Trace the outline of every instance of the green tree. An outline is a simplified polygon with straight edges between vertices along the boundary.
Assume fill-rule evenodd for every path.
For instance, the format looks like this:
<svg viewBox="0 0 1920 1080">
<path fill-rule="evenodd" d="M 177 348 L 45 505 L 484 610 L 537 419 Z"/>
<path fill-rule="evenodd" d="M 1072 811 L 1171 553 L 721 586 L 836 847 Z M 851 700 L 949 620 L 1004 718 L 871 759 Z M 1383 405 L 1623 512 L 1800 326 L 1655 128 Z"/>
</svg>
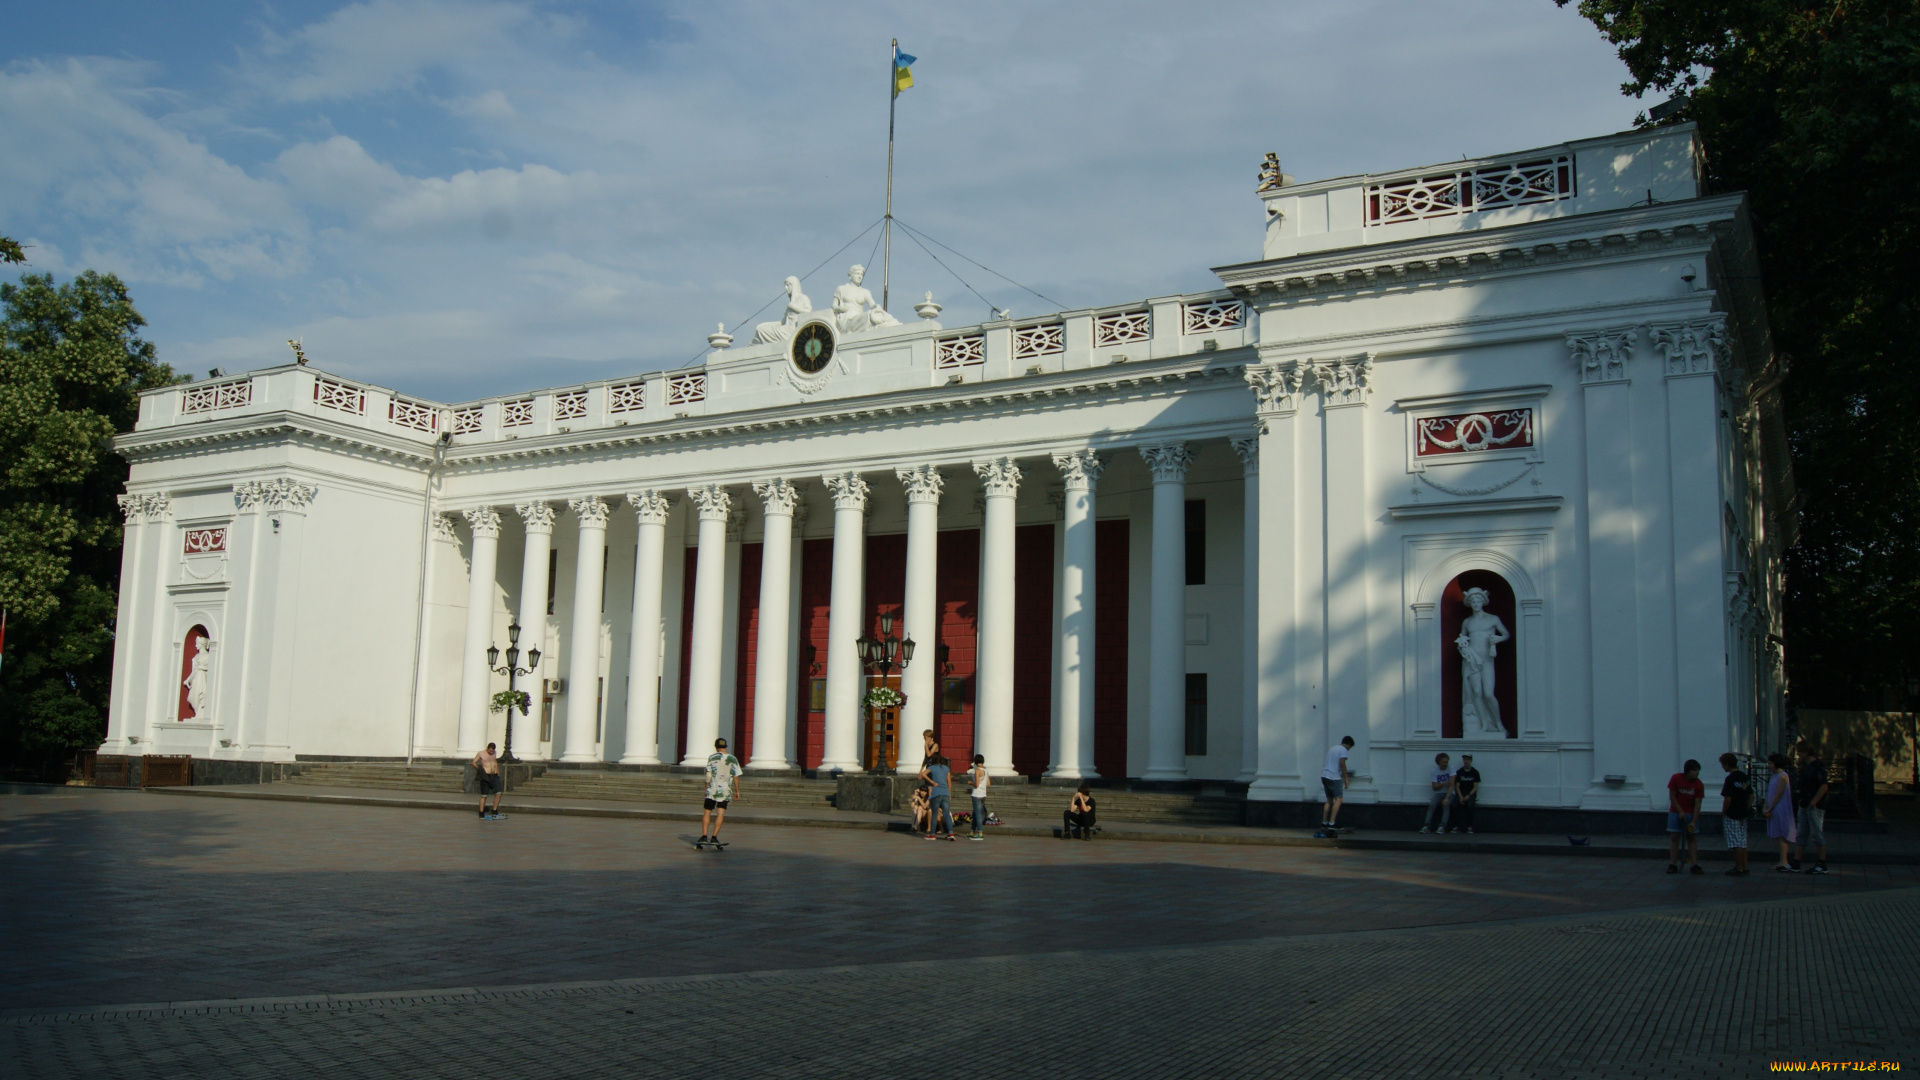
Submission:
<svg viewBox="0 0 1920 1080">
<path fill-rule="evenodd" d="M 1885 707 L 1906 675 L 1920 675 L 1920 374 L 1914 370 L 1913 344 L 1920 340 L 1920 203 L 1912 192 L 1920 167 L 1920 3 L 1899 0 L 1581 0 L 1577 8 L 1617 46 L 1631 76 L 1624 93 L 1674 92 L 1680 108 L 1659 122 L 1698 121 L 1706 148 L 1708 178 L 1715 190 L 1749 193 L 1776 348 L 1791 361 L 1783 395 L 1796 483 L 1803 503 L 1797 545 L 1787 556 L 1786 634 L 1790 684 L 1800 704 L 1833 708 Z"/>
<path fill-rule="evenodd" d="M 49 275 L 24 274 L 18 283 L 0 283 L 0 601 L 9 613 L 4 664 L 0 670 L 0 753 L 19 766 L 47 762 L 103 736 L 109 685 L 122 532 L 116 502 L 129 470 L 110 445 L 115 433 L 132 429 L 140 390 L 177 381 L 135 331 L 145 324 L 118 278 L 89 271 L 61 286 Z"/>
</svg>

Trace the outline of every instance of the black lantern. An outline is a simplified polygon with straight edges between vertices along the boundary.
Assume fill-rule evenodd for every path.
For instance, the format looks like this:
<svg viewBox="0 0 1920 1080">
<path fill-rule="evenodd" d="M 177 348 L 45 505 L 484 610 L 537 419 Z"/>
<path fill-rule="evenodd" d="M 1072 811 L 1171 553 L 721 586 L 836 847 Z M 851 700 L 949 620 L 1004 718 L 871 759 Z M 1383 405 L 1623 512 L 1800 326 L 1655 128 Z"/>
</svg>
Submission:
<svg viewBox="0 0 1920 1080">
<path fill-rule="evenodd" d="M 509 676 L 509 693 L 515 692 L 518 677 L 531 674 L 538 670 L 541 653 L 538 648 L 527 651 L 527 665 L 524 669 L 518 666 L 521 653 L 517 644 L 522 629 L 516 621 L 508 627 L 509 646 L 505 653 L 506 666 L 497 666 L 501 653 L 498 646 L 490 644 L 486 653 L 489 670 Z M 500 760 L 508 762 L 518 761 L 512 751 L 513 723 L 513 707 L 506 709 L 506 727 L 504 741 L 504 751 Z M 523 716 L 528 714 L 528 704 L 522 700 L 517 707 Z"/>
</svg>

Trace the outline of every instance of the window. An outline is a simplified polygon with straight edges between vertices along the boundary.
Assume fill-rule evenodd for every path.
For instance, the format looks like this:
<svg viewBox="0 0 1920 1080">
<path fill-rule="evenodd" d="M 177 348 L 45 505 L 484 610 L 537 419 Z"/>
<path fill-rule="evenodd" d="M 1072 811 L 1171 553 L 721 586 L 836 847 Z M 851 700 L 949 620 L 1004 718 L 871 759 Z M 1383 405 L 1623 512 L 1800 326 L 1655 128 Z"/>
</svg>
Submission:
<svg viewBox="0 0 1920 1080">
<path fill-rule="evenodd" d="M 555 612 L 558 566 L 558 549 L 550 549 L 548 570 L 546 614 L 551 615 Z"/>
<path fill-rule="evenodd" d="M 826 680 L 822 678 L 811 679 L 809 707 L 809 712 L 824 712 L 826 704 Z"/>
<path fill-rule="evenodd" d="M 941 709 L 942 713 L 955 714 L 961 713 L 964 709 L 966 678 L 948 678 L 943 680 L 942 688 Z"/>
<path fill-rule="evenodd" d="M 598 744 L 603 740 L 604 700 L 604 677 L 597 679 L 596 716 L 596 729 L 595 740 Z"/>
<path fill-rule="evenodd" d="M 607 573 L 610 563 L 610 546 L 603 544 L 602 587 L 600 595 L 600 612 L 605 613 L 606 597 Z"/>
<path fill-rule="evenodd" d="M 1186 585 L 1202 585 L 1206 583 L 1206 504 L 1204 500 L 1190 500 L 1185 503 L 1185 539 Z"/>
<path fill-rule="evenodd" d="M 1205 756 L 1207 752 L 1207 723 L 1208 719 L 1207 700 L 1207 674 L 1191 674 L 1186 675 L 1186 712 L 1185 753 L 1190 756 Z"/>
<path fill-rule="evenodd" d="M 543 694 L 541 709 L 540 733 L 539 741 L 543 743 L 552 743 L 552 738 L 554 697 L 550 694 Z"/>
</svg>

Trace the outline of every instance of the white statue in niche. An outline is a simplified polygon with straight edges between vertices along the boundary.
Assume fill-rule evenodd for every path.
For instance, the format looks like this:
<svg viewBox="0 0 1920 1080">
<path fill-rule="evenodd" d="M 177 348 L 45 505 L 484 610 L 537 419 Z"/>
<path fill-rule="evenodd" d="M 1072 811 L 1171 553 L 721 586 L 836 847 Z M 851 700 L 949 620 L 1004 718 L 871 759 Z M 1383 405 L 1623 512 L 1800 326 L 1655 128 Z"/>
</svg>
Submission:
<svg viewBox="0 0 1920 1080">
<path fill-rule="evenodd" d="M 1471 612 L 1463 622 L 1455 644 L 1462 659 L 1462 732 L 1506 735 L 1496 694 L 1496 673 L 1495 660 L 1499 644 L 1511 640 L 1512 635 L 1499 618 L 1484 611 L 1490 598 L 1485 589 L 1475 587 L 1465 590 L 1464 599 Z"/>
<path fill-rule="evenodd" d="M 837 329 L 843 334 L 854 334 L 881 327 L 900 325 L 898 321 L 875 302 L 870 291 L 862 286 L 865 270 L 862 265 L 856 264 L 849 268 L 848 282 L 837 287 L 833 295 L 832 309 Z"/>
<path fill-rule="evenodd" d="M 210 639 L 204 637 L 197 638 L 197 646 L 185 684 L 187 699 L 193 710 L 196 719 L 205 719 L 210 683 Z"/>
<path fill-rule="evenodd" d="M 796 277 L 790 276 L 785 279 L 783 284 L 787 297 L 787 303 L 782 321 L 776 322 L 766 322 L 757 325 L 753 339 L 753 344 L 783 341 L 789 338 L 797 328 L 802 318 L 813 311 L 810 299 L 801 291 L 801 281 Z"/>
</svg>

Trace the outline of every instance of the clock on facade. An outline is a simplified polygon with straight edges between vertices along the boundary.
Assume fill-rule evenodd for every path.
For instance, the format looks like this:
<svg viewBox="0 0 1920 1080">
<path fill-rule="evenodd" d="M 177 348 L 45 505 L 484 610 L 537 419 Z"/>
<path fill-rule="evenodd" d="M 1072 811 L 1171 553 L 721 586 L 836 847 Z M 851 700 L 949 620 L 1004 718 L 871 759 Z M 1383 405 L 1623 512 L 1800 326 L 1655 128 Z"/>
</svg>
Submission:
<svg viewBox="0 0 1920 1080">
<path fill-rule="evenodd" d="M 832 357 L 835 346 L 832 332 L 826 324 L 819 322 L 809 322 L 794 335 L 790 349 L 791 362 L 804 374 L 815 374 L 824 369 Z"/>
</svg>

